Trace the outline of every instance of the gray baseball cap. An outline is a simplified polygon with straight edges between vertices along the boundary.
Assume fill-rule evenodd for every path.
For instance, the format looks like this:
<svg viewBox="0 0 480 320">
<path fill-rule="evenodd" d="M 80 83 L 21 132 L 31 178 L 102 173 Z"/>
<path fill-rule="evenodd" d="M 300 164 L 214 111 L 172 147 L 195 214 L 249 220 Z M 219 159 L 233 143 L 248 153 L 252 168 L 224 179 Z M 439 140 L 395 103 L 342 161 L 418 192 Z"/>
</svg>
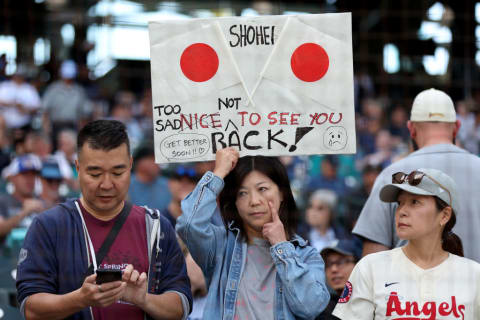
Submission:
<svg viewBox="0 0 480 320">
<path fill-rule="evenodd" d="M 335 252 L 347 256 L 353 256 L 357 261 L 360 260 L 362 254 L 361 249 L 361 240 L 360 244 L 356 243 L 355 239 L 345 239 L 337 240 L 329 246 L 322 249 L 320 253 L 323 259 L 326 260 L 327 256 L 332 252 Z"/>
<path fill-rule="evenodd" d="M 401 183 L 392 183 L 384 186 L 380 192 L 380 199 L 385 202 L 396 202 L 400 191 L 406 191 L 413 194 L 435 196 L 439 198 L 451 206 L 455 214 L 459 214 L 458 205 L 457 185 L 452 178 L 440 170 L 427 168 L 422 168 L 414 171 L 420 172 L 425 174 L 417 185 L 411 185 L 406 179 Z"/>
</svg>

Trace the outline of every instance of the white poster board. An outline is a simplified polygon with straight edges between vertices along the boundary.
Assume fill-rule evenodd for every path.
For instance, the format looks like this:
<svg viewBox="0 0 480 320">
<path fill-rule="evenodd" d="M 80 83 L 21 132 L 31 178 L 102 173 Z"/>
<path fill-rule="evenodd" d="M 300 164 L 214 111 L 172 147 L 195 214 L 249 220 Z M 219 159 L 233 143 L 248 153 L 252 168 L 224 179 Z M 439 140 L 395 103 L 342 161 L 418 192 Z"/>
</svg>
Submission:
<svg viewBox="0 0 480 320">
<path fill-rule="evenodd" d="M 233 145 L 240 151 L 240 155 L 296 155 L 348 153 L 355 153 L 356 148 L 353 89 L 353 68 L 351 22 L 351 13 L 284 16 L 240 17 L 163 21 L 149 23 L 155 151 L 157 163 L 214 160 L 216 150 Z"/>
</svg>

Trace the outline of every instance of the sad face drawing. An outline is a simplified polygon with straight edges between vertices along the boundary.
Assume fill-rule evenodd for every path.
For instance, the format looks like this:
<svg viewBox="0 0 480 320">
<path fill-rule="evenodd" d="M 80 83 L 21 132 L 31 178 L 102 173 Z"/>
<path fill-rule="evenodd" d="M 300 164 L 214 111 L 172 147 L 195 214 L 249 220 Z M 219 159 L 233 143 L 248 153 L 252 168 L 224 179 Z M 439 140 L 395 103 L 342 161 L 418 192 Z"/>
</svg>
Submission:
<svg viewBox="0 0 480 320">
<path fill-rule="evenodd" d="M 345 128 L 341 126 L 332 126 L 327 128 L 324 134 L 323 140 L 325 148 L 326 148 L 333 151 L 337 151 L 342 149 L 346 147 L 347 141 L 347 133 Z"/>
</svg>

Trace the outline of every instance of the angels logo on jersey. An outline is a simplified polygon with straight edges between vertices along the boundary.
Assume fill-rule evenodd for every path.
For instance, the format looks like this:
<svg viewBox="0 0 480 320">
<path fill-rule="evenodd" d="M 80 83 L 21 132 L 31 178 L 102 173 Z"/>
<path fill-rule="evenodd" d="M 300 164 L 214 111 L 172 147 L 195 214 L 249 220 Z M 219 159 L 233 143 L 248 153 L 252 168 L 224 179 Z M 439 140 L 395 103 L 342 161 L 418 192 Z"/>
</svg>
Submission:
<svg viewBox="0 0 480 320">
<path fill-rule="evenodd" d="M 353 287 L 351 283 L 352 282 L 347 281 L 345 285 L 344 289 L 338 301 L 338 303 L 345 303 L 349 301 L 353 291 Z"/>
<path fill-rule="evenodd" d="M 451 301 L 447 302 L 442 302 L 437 305 L 437 303 L 433 301 L 425 302 L 422 307 L 417 301 L 406 301 L 403 305 L 398 296 L 397 292 L 391 292 L 387 304 L 386 316 L 392 316 L 392 319 L 413 320 L 433 320 L 437 319 L 437 315 L 444 317 L 448 316 L 464 320 L 464 315 L 465 305 L 457 305 L 455 296 L 451 296 Z M 395 315 L 401 316 L 395 319 Z"/>
</svg>

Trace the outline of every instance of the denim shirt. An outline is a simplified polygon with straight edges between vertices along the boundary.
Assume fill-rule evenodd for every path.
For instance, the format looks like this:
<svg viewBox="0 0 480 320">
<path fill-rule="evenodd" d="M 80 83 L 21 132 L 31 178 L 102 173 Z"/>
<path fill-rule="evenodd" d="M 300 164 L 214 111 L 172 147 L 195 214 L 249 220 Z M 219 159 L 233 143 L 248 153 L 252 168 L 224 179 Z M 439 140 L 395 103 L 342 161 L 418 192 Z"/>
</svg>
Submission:
<svg viewBox="0 0 480 320">
<path fill-rule="evenodd" d="M 233 319 L 235 314 L 235 306 L 239 285 L 246 259 L 247 243 L 240 233 L 239 229 L 230 224 L 227 231 L 224 226 L 214 225 L 211 220 L 217 207 L 216 199 L 224 184 L 222 179 L 216 176 L 211 172 L 207 172 L 199 182 L 194 190 L 181 203 L 183 213 L 177 220 L 176 230 L 189 249 L 194 259 L 204 273 L 209 291 L 203 317 L 205 319 Z M 317 250 L 307 245 L 306 241 L 296 235 L 293 240 L 279 243 L 269 249 L 276 268 L 276 285 L 274 301 L 274 316 L 275 320 L 302 319 L 313 319 L 327 306 L 330 296 L 325 283 L 324 263 Z"/>
</svg>

